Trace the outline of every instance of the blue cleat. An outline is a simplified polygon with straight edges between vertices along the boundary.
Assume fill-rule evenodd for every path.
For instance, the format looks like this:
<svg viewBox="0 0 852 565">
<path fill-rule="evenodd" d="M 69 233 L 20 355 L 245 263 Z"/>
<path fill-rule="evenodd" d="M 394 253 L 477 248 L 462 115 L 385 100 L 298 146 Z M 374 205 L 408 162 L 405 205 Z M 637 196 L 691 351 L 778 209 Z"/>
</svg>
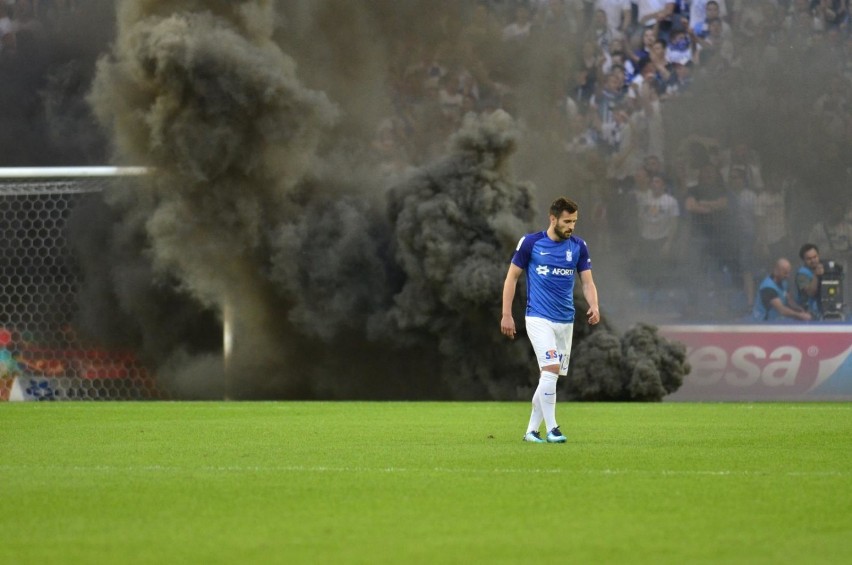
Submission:
<svg viewBox="0 0 852 565">
<path fill-rule="evenodd" d="M 526 442 L 539 443 L 545 443 L 545 440 L 542 439 L 538 431 L 531 431 L 526 433 L 522 440 Z"/>
<path fill-rule="evenodd" d="M 565 443 L 567 440 L 566 436 L 563 435 L 558 426 L 548 432 L 546 441 L 550 443 Z"/>
</svg>

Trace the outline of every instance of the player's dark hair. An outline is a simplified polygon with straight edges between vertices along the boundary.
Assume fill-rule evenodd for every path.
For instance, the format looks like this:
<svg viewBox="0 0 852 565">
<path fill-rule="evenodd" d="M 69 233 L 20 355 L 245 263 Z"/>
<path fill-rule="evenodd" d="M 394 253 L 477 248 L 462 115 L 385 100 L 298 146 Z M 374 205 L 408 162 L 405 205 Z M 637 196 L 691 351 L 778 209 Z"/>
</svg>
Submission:
<svg viewBox="0 0 852 565">
<path fill-rule="evenodd" d="M 800 259 L 804 260 L 804 256 L 807 252 L 811 250 L 816 250 L 819 254 L 819 248 L 815 244 L 809 243 L 805 243 L 800 247 L 799 254 Z"/>
<path fill-rule="evenodd" d="M 578 204 L 572 200 L 562 197 L 561 197 L 552 202 L 549 213 L 553 216 L 559 218 L 563 212 L 567 211 L 570 214 L 578 211 Z"/>
</svg>

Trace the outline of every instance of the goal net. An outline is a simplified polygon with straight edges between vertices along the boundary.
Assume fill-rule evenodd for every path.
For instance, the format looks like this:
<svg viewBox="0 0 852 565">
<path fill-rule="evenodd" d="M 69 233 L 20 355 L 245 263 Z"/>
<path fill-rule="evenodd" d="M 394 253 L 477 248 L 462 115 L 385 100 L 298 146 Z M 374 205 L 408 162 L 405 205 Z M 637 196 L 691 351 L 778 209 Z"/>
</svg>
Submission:
<svg viewBox="0 0 852 565">
<path fill-rule="evenodd" d="M 80 281 L 74 267 L 66 236 L 66 223 L 72 210 L 86 195 L 107 190 L 146 170 L 139 168 L 94 167 L 75 168 L 0 168 L 0 400 L 136 400 L 165 398 L 165 394 L 131 351 L 116 350 L 81 339 L 74 325 L 79 306 L 77 295 Z"/>
</svg>

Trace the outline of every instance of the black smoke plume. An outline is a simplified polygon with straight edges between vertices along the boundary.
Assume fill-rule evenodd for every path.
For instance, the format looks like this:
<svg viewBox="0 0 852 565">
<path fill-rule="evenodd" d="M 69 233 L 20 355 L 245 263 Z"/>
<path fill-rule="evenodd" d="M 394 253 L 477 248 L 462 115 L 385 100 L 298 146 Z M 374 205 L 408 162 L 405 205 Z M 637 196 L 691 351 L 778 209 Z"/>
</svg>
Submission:
<svg viewBox="0 0 852 565">
<path fill-rule="evenodd" d="M 686 350 L 682 343 L 669 341 L 658 334 L 656 327 L 646 324 L 638 324 L 623 334 L 621 339 L 614 333 L 602 331 L 596 332 L 580 342 L 576 349 L 566 384 L 568 397 L 579 400 L 602 401 L 627 401 L 631 400 L 650 401 L 660 401 L 665 396 L 677 390 L 682 384 L 684 376 L 689 373 L 690 367 L 686 359 Z"/>
<path fill-rule="evenodd" d="M 91 335 L 134 345 L 174 396 L 184 398 L 526 398 L 537 374 L 527 340 L 506 341 L 499 332 L 500 291 L 511 252 L 519 236 L 546 221 L 534 212 L 550 200 L 538 201 L 535 184 L 515 181 L 510 160 L 529 138 L 512 116 L 501 111 L 468 117 L 440 154 L 394 177 L 380 174 L 362 147 L 372 134 L 369 127 L 388 107 L 386 65 L 380 55 L 399 45 L 408 21 L 393 10 L 366 2 L 301 2 L 276 5 L 269 1 L 226 2 L 126 0 L 117 4 L 117 34 L 109 54 L 100 59 L 88 100 L 111 141 L 116 162 L 150 165 L 153 174 L 84 206 L 72 221 L 72 234 L 84 273 L 82 324 Z M 649 348 L 634 344 L 614 366 L 630 372 L 635 399 L 650 399 L 677 381 L 678 363 L 659 364 Z M 291 54 L 308 52 L 313 63 L 326 50 L 345 56 L 364 77 L 348 68 L 341 83 L 331 77 L 346 65 L 326 62 L 334 71 L 309 63 L 302 73 Z M 595 329 L 577 323 L 579 357 L 585 336 L 617 336 L 607 327 Z M 224 325 L 234 332 L 233 354 L 222 363 L 220 338 Z M 401 13 L 422 14 L 427 2 L 401 2 Z M 316 30 L 317 48 L 292 47 Z M 660 387 L 649 386 L 651 366 L 657 370 Z M 341 39 L 332 40 L 329 29 L 338 24 Z M 524 318 L 519 295 L 515 320 Z M 455 37 L 449 23 L 444 38 Z"/>
<path fill-rule="evenodd" d="M 402 394 L 405 386 L 371 389 L 378 382 L 404 378 L 434 396 L 507 398 L 515 394 L 519 372 L 504 369 L 520 366 L 518 347 L 498 347 L 496 325 L 499 291 L 508 250 L 531 218 L 531 187 L 511 182 L 506 161 L 517 145 L 513 121 L 505 112 L 469 122 L 456 136 L 446 158 L 412 173 L 383 195 L 374 193 L 386 181 L 362 171 L 335 147 L 319 154 L 320 136 L 333 126 L 339 112 L 323 93 L 306 88 L 297 77 L 294 63 L 271 40 L 272 4 L 267 2 L 221 3 L 200 11 L 197 3 L 124 3 L 119 5 L 119 33 L 111 55 L 100 60 L 90 100 L 100 121 L 110 129 L 119 157 L 152 166 L 155 172 L 139 186 L 116 197 L 110 209 L 122 218 L 111 237 L 132 257 L 134 244 L 144 244 L 134 256 L 149 259 L 150 265 L 135 272 L 159 283 L 164 300 L 181 295 L 190 305 L 174 311 L 210 312 L 235 332 L 234 356 L 217 372 L 210 355 L 181 343 L 162 345 L 158 368 L 180 390 L 194 390 L 197 374 L 204 371 L 215 389 L 236 397 L 279 396 L 298 397 Z M 129 263 L 116 257 L 107 278 L 114 279 Z M 151 295 L 150 288 L 124 288 L 138 300 Z M 175 315 L 175 326 L 194 319 Z M 114 302 L 135 303 L 119 295 Z"/>
</svg>

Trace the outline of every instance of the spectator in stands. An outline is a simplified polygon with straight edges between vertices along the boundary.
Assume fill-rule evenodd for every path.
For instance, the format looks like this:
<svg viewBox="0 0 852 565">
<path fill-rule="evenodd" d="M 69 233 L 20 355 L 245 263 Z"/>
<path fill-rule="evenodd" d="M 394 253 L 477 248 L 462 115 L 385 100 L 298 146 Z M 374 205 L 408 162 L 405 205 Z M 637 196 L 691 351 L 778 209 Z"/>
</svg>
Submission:
<svg viewBox="0 0 852 565">
<path fill-rule="evenodd" d="M 629 85 L 628 96 L 634 104 L 634 108 L 638 109 L 641 105 L 642 101 L 654 95 L 658 95 L 665 91 L 665 85 L 661 80 L 657 73 L 654 65 L 648 58 L 639 63 L 638 71 L 633 78 Z"/>
<path fill-rule="evenodd" d="M 598 134 L 599 144 L 599 148 L 603 150 L 605 154 L 611 156 L 619 153 L 631 127 L 631 115 L 629 109 L 626 104 L 617 104 L 612 110 L 605 121 L 601 121 Z M 616 75 L 608 75 L 608 81 L 614 84 L 618 84 Z"/>
<path fill-rule="evenodd" d="M 635 257 L 637 261 L 635 271 L 642 282 L 651 289 L 657 288 L 668 278 L 674 267 L 674 244 L 677 233 L 680 214 L 680 208 L 675 198 L 668 194 L 665 179 L 657 174 L 650 175 L 650 191 L 637 191 L 637 216 L 639 236 Z"/>
<path fill-rule="evenodd" d="M 651 176 L 648 172 L 648 169 L 644 167 L 638 167 L 633 174 L 632 179 L 632 187 L 637 204 L 643 199 L 648 199 L 652 197 L 651 180 Z"/>
<path fill-rule="evenodd" d="M 643 166 L 649 177 L 657 176 L 663 179 L 667 187 L 668 185 L 668 179 L 665 174 L 663 163 L 658 154 L 647 154 L 643 160 Z"/>
<path fill-rule="evenodd" d="M 610 67 L 609 72 L 616 76 L 618 87 L 623 97 L 628 91 L 627 76 L 625 70 L 623 66 L 619 64 L 615 64 Z"/>
<path fill-rule="evenodd" d="M 710 266 L 710 275 L 717 276 L 725 266 L 729 266 L 734 256 L 733 243 L 731 236 L 720 238 L 720 234 L 730 234 L 729 207 L 728 198 L 719 172 L 711 162 L 702 167 L 697 185 L 688 189 L 685 207 L 689 214 L 690 230 L 694 258 Z"/>
<path fill-rule="evenodd" d="M 574 154 L 581 154 L 597 150 L 597 133 L 593 124 L 593 112 L 577 112 L 570 115 L 569 125 L 570 127 L 570 139 L 563 145 L 566 152 Z"/>
<path fill-rule="evenodd" d="M 731 35 L 731 27 L 723 20 L 727 15 L 727 10 L 725 6 L 724 0 L 719 1 L 715 0 L 692 0 L 690 7 L 690 17 L 689 22 L 690 28 L 697 37 L 704 38 L 709 34 L 709 29 L 708 22 L 719 17 L 721 24 L 721 31 L 723 36 L 728 37 Z"/>
<path fill-rule="evenodd" d="M 641 167 L 648 151 L 656 145 L 654 140 L 657 130 L 661 127 L 658 103 L 654 98 L 655 92 L 651 90 L 642 94 L 639 105 L 632 108 L 627 103 L 622 106 L 623 113 L 620 117 L 623 125 L 620 130 L 620 142 L 617 148 L 611 155 L 607 168 L 608 177 L 623 180 Z"/>
<path fill-rule="evenodd" d="M 688 93 L 693 80 L 692 71 L 694 62 L 690 61 L 684 64 L 678 63 L 672 63 L 672 73 L 666 87 L 664 95 L 667 98 Z"/>
<path fill-rule="evenodd" d="M 610 44 L 615 37 L 607 24 L 607 15 L 604 10 L 598 9 L 595 13 L 591 32 L 594 38 L 594 39 L 601 51 L 608 54 L 610 51 Z"/>
<path fill-rule="evenodd" d="M 820 26 L 825 30 L 844 27 L 848 29 L 849 21 L 849 0 L 819 0 L 815 7 L 815 15 L 820 21 Z"/>
<path fill-rule="evenodd" d="M 759 157 L 746 141 L 741 140 L 736 142 L 730 150 L 723 151 L 721 155 L 722 163 L 720 171 L 725 182 L 730 182 L 731 171 L 736 168 L 743 173 L 744 177 L 745 186 L 756 191 L 762 190 L 763 185 L 762 170 Z"/>
<path fill-rule="evenodd" d="M 670 18 L 674 11 L 675 2 L 663 0 L 634 0 L 637 7 L 637 21 L 639 26 L 644 28 L 653 27 L 658 34 L 661 29 L 667 31 L 666 25 L 670 23 Z"/>
<path fill-rule="evenodd" d="M 808 43 L 818 21 L 815 16 L 813 9 L 809 0 L 793 0 L 790 6 L 789 12 L 784 25 L 788 32 L 787 40 L 793 43 L 799 44 Z"/>
<path fill-rule="evenodd" d="M 731 38 L 726 38 L 723 31 L 722 20 L 717 18 L 708 21 L 708 34 L 704 37 L 695 36 L 697 45 L 695 55 L 695 60 L 705 66 L 709 64 L 714 65 L 716 70 L 733 65 L 735 61 L 735 55 L 734 44 Z"/>
<path fill-rule="evenodd" d="M 755 293 L 755 279 L 759 275 L 756 258 L 757 220 L 756 212 L 757 200 L 757 193 L 749 185 L 746 179 L 746 171 L 739 167 L 731 170 L 729 176 L 729 199 L 732 205 L 732 214 L 735 221 L 734 230 L 738 252 L 737 268 L 733 274 L 741 277 L 743 294 L 747 301 L 750 311 L 753 306 L 753 300 Z"/>
<path fill-rule="evenodd" d="M 824 258 L 840 263 L 844 270 L 848 270 L 852 261 L 852 200 L 845 206 L 834 206 L 830 207 L 825 220 L 816 223 L 810 231 L 808 240 L 820 249 Z"/>
<path fill-rule="evenodd" d="M 821 318 L 820 293 L 820 286 L 821 278 L 824 273 L 824 267 L 820 259 L 819 250 L 817 246 L 811 243 L 806 243 L 799 249 L 799 254 L 802 264 L 796 273 L 793 297 L 799 306 L 811 313 L 813 319 Z"/>
<path fill-rule="evenodd" d="M 619 132 L 623 124 L 623 119 L 619 122 L 615 111 L 624 112 L 622 105 L 624 98 L 618 76 L 611 73 L 604 78 L 603 87 L 599 95 L 595 95 L 589 105 L 594 109 L 595 126 L 600 140 L 612 148 L 617 146 L 620 139 Z"/>
<path fill-rule="evenodd" d="M 505 41 L 515 41 L 527 39 L 530 35 L 532 26 L 530 9 L 525 3 L 519 3 L 514 10 L 514 16 L 511 22 L 502 29 L 502 39 Z"/>
<path fill-rule="evenodd" d="M 668 65 L 678 64 L 684 65 L 692 61 L 694 48 L 694 44 L 691 40 L 686 28 L 678 27 L 673 27 L 670 33 L 670 38 L 665 51 L 665 59 Z"/>
<path fill-rule="evenodd" d="M 625 79 L 625 87 L 629 84 L 636 72 L 634 64 L 627 51 L 624 39 L 619 38 L 615 38 L 611 41 L 609 54 L 610 58 L 610 69 L 605 69 L 605 71 L 611 70 L 611 67 L 620 66 L 624 69 Z"/>
<path fill-rule="evenodd" d="M 652 47 L 649 59 L 654 68 L 658 94 L 664 91 L 664 85 L 669 81 L 671 74 L 668 61 L 666 57 L 667 49 L 667 42 L 662 39 L 657 39 Z"/>
<path fill-rule="evenodd" d="M 595 74 L 584 67 L 581 67 L 575 71 L 573 83 L 568 87 L 567 106 L 569 113 L 585 113 L 595 95 Z"/>
<path fill-rule="evenodd" d="M 787 208 L 788 190 L 796 184 L 790 179 L 782 180 L 781 175 L 773 172 L 768 177 L 768 181 L 758 193 L 755 209 L 755 213 L 757 220 L 757 257 L 760 263 L 766 264 L 774 257 L 785 256 L 793 248 L 789 233 L 788 213 Z"/>
<path fill-rule="evenodd" d="M 544 37 L 549 44 L 570 46 L 571 38 L 576 32 L 578 25 L 578 18 L 569 11 L 564 0 L 545 0 L 536 13 L 535 20 L 534 33 Z"/>
<path fill-rule="evenodd" d="M 754 302 L 752 317 L 754 321 L 776 322 L 787 319 L 805 321 L 812 320 L 812 315 L 803 309 L 792 300 L 788 288 L 788 282 L 792 269 L 790 262 L 785 258 L 779 258 L 775 263 L 771 273 L 762 281 L 758 289 Z"/>
<path fill-rule="evenodd" d="M 659 38 L 655 27 L 650 27 L 642 29 L 641 40 L 638 49 L 630 53 L 629 56 L 635 66 L 638 74 L 640 64 L 644 61 L 650 59 L 650 54 L 655 42 Z"/>
<path fill-rule="evenodd" d="M 632 22 L 632 15 L 631 0 L 595 0 L 595 9 L 602 10 L 606 13 L 607 23 L 613 37 L 629 37 L 629 32 Z"/>
</svg>

